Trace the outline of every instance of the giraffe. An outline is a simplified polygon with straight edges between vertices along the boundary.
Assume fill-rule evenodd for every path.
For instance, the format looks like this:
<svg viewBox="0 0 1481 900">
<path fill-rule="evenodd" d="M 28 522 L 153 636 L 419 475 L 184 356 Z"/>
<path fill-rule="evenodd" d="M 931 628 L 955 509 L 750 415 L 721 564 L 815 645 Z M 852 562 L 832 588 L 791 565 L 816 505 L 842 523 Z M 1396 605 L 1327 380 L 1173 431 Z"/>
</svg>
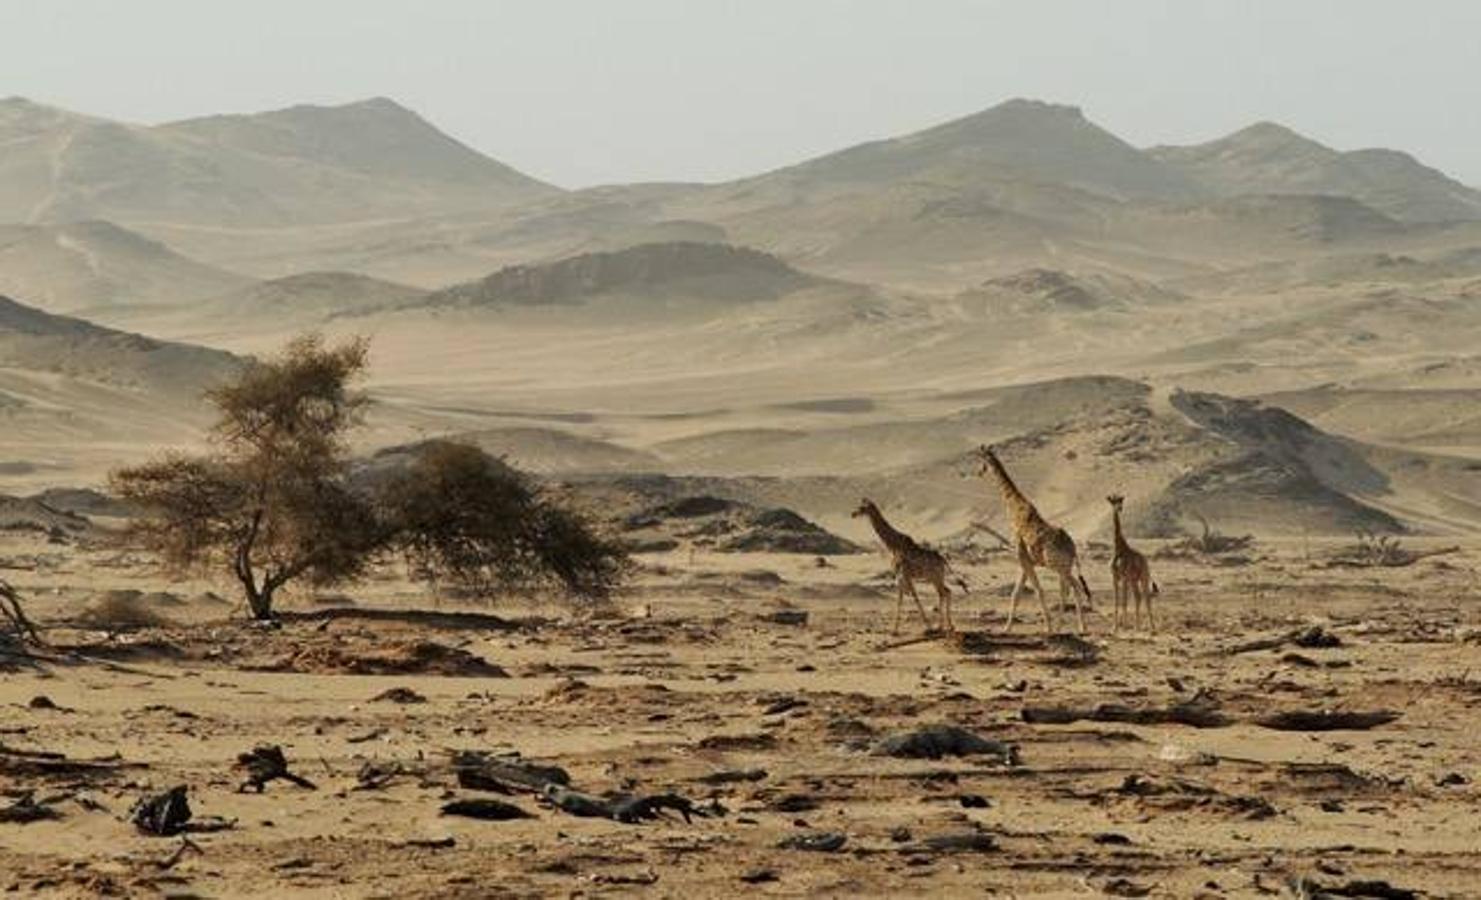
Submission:
<svg viewBox="0 0 1481 900">
<path fill-rule="evenodd" d="M 1124 607 L 1128 594 L 1134 598 L 1133 627 L 1141 627 L 1141 612 L 1144 598 L 1150 628 L 1155 634 L 1156 626 L 1151 599 L 1159 593 L 1158 585 L 1152 578 L 1146 557 L 1130 546 L 1124 535 L 1121 519 L 1121 515 L 1124 498 L 1120 495 L 1111 495 L 1106 498 L 1112 509 L 1114 530 L 1114 553 L 1111 564 L 1115 608 L 1113 618 L 1113 630 L 1118 632 Z"/>
<path fill-rule="evenodd" d="M 852 513 L 852 518 L 868 517 L 876 533 L 890 555 L 897 582 L 897 602 L 894 632 L 898 634 L 905 591 L 909 591 L 927 628 L 931 626 L 914 585 L 916 579 L 924 580 L 934 585 L 938 594 L 943 625 L 946 632 L 954 632 L 950 611 L 950 591 L 945 583 L 951 567 L 939 551 L 921 545 L 911 537 L 892 527 L 874 502 L 866 498 Z M 965 582 L 958 578 L 959 584 L 966 590 Z"/>
<path fill-rule="evenodd" d="M 1045 521 L 1034 506 L 1018 489 L 991 448 L 983 444 L 978 452 L 983 461 L 982 475 L 990 473 L 994 476 L 1013 521 L 1016 534 L 1020 575 L 1011 596 L 1009 616 L 1003 631 L 1011 630 L 1015 618 L 1019 596 L 1027 584 L 1031 583 L 1041 603 L 1047 634 L 1054 628 L 1050 608 L 1036 572 L 1036 567 L 1047 567 L 1059 575 L 1062 604 L 1067 595 L 1073 598 L 1080 633 L 1085 631 L 1084 611 L 1080 599 L 1082 593 L 1087 605 L 1091 603 L 1091 593 L 1081 571 L 1074 542 L 1066 531 Z"/>
</svg>

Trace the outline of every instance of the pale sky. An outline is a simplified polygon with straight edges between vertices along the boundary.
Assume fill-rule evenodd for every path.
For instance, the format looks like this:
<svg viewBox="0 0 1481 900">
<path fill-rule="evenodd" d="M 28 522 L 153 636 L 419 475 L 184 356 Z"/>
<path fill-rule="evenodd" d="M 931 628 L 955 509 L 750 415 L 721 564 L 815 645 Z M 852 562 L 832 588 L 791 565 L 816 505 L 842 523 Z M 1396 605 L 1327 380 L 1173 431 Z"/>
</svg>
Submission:
<svg viewBox="0 0 1481 900">
<path fill-rule="evenodd" d="M 752 174 L 867 140 L 905 133 L 1021 96 L 1079 105 L 1092 120 L 1137 145 L 1206 141 L 1258 120 L 1275 120 L 1341 150 L 1382 145 L 1402 149 L 1472 185 L 1481 185 L 1481 0 L 665 0 L 0 0 L 0 96 L 12 94 L 96 115 L 150 123 L 192 116 L 391 96 L 466 143 L 534 176 L 568 187 L 641 180 L 716 180 Z"/>
</svg>

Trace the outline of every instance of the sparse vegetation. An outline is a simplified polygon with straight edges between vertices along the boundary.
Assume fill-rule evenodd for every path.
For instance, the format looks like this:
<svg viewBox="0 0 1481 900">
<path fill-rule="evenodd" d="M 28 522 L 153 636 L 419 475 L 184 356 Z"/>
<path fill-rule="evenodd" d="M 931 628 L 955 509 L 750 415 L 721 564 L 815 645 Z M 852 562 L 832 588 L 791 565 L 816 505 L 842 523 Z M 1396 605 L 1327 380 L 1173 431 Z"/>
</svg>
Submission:
<svg viewBox="0 0 1481 900">
<path fill-rule="evenodd" d="M 0 644 L 41 643 L 40 634 L 25 614 L 18 591 L 5 581 L 0 579 Z"/>
<path fill-rule="evenodd" d="M 1174 545 L 1178 549 L 1188 552 L 1204 555 L 1214 555 L 1241 552 L 1250 548 L 1254 543 L 1254 535 L 1247 534 L 1238 536 L 1226 535 L 1213 528 L 1205 517 L 1197 512 L 1192 512 L 1193 517 L 1197 519 L 1201 527 L 1201 533 L 1195 537 L 1191 535 Z"/>
<path fill-rule="evenodd" d="M 1396 567 L 1407 566 L 1426 558 L 1457 552 L 1461 548 L 1454 546 L 1425 551 L 1410 550 L 1404 547 L 1399 537 L 1389 534 L 1379 534 L 1369 529 L 1359 529 L 1355 532 L 1356 542 L 1339 553 L 1336 564 L 1354 566 Z"/>
<path fill-rule="evenodd" d="M 208 395 L 220 414 L 212 432 L 215 452 L 198 456 L 177 455 L 112 474 L 113 491 L 141 511 L 127 535 L 177 571 L 227 569 L 240 585 L 255 619 L 270 619 L 278 592 L 292 581 L 320 588 L 354 581 L 379 559 L 400 554 L 418 578 L 443 578 L 484 592 L 555 582 L 577 596 L 606 597 L 626 571 L 626 557 L 617 545 L 598 537 L 582 518 L 545 500 L 519 473 L 476 448 L 443 442 L 424 445 L 406 471 L 366 484 L 353 480 L 346 434 L 359 423 L 367 399 L 351 387 L 366 369 L 368 344 L 358 339 L 331 348 L 312 335 L 293 340 L 280 357 L 256 364 Z"/>
</svg>

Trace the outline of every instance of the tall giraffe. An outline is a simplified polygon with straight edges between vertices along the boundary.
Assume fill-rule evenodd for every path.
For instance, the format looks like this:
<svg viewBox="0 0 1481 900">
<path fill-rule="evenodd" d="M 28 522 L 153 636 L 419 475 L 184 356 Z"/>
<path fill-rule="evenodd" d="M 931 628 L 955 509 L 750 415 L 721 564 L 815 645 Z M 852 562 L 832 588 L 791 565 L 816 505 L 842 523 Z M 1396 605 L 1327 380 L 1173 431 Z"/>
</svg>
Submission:
<svg viewBox="0 0 1481 900">
<path fill-rule="evenodd" d="M 909 536 L 891 526 L 874 502 L 866 498 L 851 516 L 856 518 L 867 515 L 876 533 L 890 555 L 897 582 L 897 604 L 894 631 L 898 634 L 905 591 L 909 591 L 927 628 L 931 626 L 914 585 L 916 578 L 933 584 L 938 594 L 943 627 L 947 633 L 955 632 L 950 613 L 950 592 L 945 582 L 950 568 L 945 558 L 939 551 L 923 546 Z M 966 582 L 961 582 L 964 592 Z"/>
<path fill-rule="evenodd" d="M 1091 594 L 1080 569 L 1074 541 L 1065 530 L 1047 523 L 1034 506 L 1015 485 L 992 449 L 985 445 L 978 450 L 984 464 L 981 475 L 991 473 L 996 481 L 1015 527 L 1020 575 L 1011 596 L 1009 616 L 1004 631 L 1010 630 L 1014 622 L 1019 597 L 1026 584 L 1032 585 L 1041 603 L 1047 632 L 1053 632 L 1052 614 L 1035 569 L 1041 566 L 1055 571 L 1059 575 L 1062 601 L 1072 595 L 1080 633 L 1085 631 L 1084 611 L 1080 601 L 1082 592 L 1087 606 L 1091 601 Z"/>
<path fill-rule="evenodd" d="M 1115 608 L 1113 618 L 1113 632 L 1119 629 L 1122 614 L 1128 595 L 1134 598 L 1133 627 L 1141 627 L 1141 609 L 1144 598 L 1151 631 L 1156 632 L 1156 624 L 1151 599 L 1158 594 L 1158 586 L 1151 576 L 1149 565 L 1145 556 L 1130 546 L 1124 535 L 1121 516 L 1124 499 L 1121 495 L 1111 495 L 1106 498 L 1113 512 L 1114 540 L 1114 552 L 1111 564 Z"/>
</svg>

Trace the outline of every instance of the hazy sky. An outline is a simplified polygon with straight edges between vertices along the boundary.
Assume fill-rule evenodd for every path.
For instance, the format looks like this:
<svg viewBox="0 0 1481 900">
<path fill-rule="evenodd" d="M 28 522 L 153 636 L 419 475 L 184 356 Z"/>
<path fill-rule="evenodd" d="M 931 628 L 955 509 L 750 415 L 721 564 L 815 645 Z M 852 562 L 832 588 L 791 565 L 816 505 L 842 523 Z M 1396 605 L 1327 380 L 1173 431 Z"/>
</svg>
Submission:
<svg viewBox="0 0 1481 900">
<path fill-rule="evenodd" d="M 404 103 L 463 141 L 530 174 L 567 186 L 634 180 L 710 180 L 750 174 L 862 141 L 907 132 L 1020 96 L 1080 105 L 1091 119 L 1136 144 L 1205 141 L 1262 118 L 1278 121 L 1341 149 L 1380 145 L 1403 149 L 1475 186 L 1481 177 L 1481 0 L 769 0 L 0 0 L 0 95 L 15 94 L 85 112 L 142 122 L 388 95 Z"/>
</svg>

